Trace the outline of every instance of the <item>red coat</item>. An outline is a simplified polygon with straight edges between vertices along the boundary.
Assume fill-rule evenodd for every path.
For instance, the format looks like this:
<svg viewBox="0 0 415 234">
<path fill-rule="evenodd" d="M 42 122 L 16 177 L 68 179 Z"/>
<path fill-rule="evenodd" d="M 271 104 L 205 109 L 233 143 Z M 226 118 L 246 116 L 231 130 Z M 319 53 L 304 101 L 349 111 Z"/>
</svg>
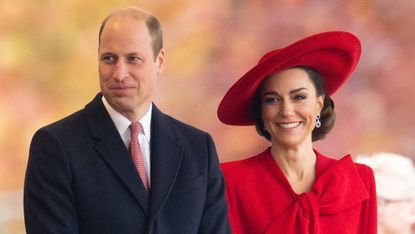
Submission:
<svg viewBox="0 0 415 234">
<path fill-rule="evenodd" d="M 313 186 L 312 191 L 300 194 L 295 193 L 284 175 L 272 157 L 269 148 L 259 155 L 243 160 L 223 163 L 222 167 L 227 187 L 227 196 L 229 208 L 228 214 L 231 224 L 233 233 L 237 234 L 278 233 L 290 234 L 323 233 L 371 234 L 376 233 L 377 219 L 375 182 L 372 170 L 366 166 L 354 163 L 349 155 L 339 160 L 335 160 L 322 155 L 317 152 L 316 179 Z"/>
</svg>

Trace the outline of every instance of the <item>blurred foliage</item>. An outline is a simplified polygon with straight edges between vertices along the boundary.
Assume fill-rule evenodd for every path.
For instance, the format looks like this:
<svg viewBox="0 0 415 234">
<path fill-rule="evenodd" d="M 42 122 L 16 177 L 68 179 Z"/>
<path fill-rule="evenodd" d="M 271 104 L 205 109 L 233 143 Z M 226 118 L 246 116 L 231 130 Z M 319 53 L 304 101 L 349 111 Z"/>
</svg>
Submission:
<svg viewBox="0 0 415 234">
<path fill-rule="evenodd" d="M 257 153 L 269 144 L 257 135 L 253 127 L 231 127 L 220 123 L 216 116 L 216 108 L 227 89 L 242 75 L 251 68 L 266 51 L 289 44 L 293 41 L 317 32 L 329 30 L 344 30 L 353 32 L 361 39 L 363 46 L 361 62 L 346 85 L 333 98 L 336 103 L 337 121 L 335 130 L 315 146 L 324 153 L 336 158 L 348 153 L 357 154 L 368 154 L 380 151 L 389 151 L 415 158 L 415 110 L 414 106 L 415 94 L 415 50 L 413 42 L 415 23 L 411 16 L 415 10 L 415 2 L 411 0 L 374 0 L 368 1 L 352 0 L 314 1 L 296 0 L 222 0 L 200 1 L 193 0 L 107 1 L 1 0 L 0 7 L 0 194 L 23 187 L 24 174 L 31 137 L 37 129 L 82 108 L 99 90 L 97 72 L 97 34 L 102 19 L 113 9 L 130 4 L 139 6 L 153 13 L 160 18 L 164 30 L 167 55 L 167 70 L 160 80 L 156 103 L 165 112 L 207 131 L 213 135 L 221 161 L 244 158 Z M 0 202 L 0 233 L 24 233 L 22 220 L 9 220 Z M 21 202 L 16 202 L 16 209 L 21 211 Z"/>
</svg>

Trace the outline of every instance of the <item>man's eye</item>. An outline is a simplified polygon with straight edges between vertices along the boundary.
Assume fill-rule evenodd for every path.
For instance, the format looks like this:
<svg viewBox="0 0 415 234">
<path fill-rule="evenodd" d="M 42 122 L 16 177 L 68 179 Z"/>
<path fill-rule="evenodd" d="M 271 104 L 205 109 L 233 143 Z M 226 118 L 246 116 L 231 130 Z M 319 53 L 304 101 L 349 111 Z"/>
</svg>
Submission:
<svg viewBox="0 0 415 234">
<path fill-rule="evenodd" d="M 139 57 L 135 56 L 130 56 L 132 57 L 128 57 L 128 61 L 131 62 L 135 63 L 143 61 L 143 59 Z"/>
<path fill-rule="evenodd" d="M 116 59 L 112 56 L 103 56 L 102 59 L 103 62 L 108 63 L 113 63 L 115 60 Z"/>
</svg>

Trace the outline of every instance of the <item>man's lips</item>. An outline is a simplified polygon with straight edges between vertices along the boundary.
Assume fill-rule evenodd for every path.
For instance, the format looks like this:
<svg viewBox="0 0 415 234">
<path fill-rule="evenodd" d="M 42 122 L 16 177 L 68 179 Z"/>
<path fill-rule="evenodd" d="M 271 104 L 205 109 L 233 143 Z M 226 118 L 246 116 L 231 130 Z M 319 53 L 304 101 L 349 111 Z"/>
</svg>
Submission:
<svg viewBox="0 0 415 234">
<path fill-rule="evenodd" d="M 116 95 L 120 95 L 122 96 L 126 95 L 130 93 L 134 90 L 135 90 L 135 87 L 133 86 L 111 86 L 107 88 L 109 89 L 108 90 L 114 94 Z"/>
<path fill-rule="evenodd" d="M 133 86 L 110 86 L 109 89 L 122 90 L 127 89 L 131 89 L 136 87 Z"/>
</svg>

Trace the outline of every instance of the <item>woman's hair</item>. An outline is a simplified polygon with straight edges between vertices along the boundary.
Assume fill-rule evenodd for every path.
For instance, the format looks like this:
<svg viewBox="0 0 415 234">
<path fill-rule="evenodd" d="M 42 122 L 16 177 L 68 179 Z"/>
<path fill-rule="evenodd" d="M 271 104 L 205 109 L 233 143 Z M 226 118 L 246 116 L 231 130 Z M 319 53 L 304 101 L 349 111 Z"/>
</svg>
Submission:
<svg viewBox="0 0 415 234">
<path fill-rule="evenodd" d="M 296 68 L 304 70 L 308 75 L 314 86 L 316 90 L 316 97 L 323 96 L 324 100 L 324 104 L 322 110 L 320 114 L 320 119 L 321 125 L 319 128 L 315 128 L 312 132 L 312 141 L 316 141 L 324 138 L 326 134 L 330 132 L 334 125 L 335 121 L 335 116 L 334 103 L 332 99 L 325 93 L 323 80 L 321 77 L 321 75 L 314 70 L 310 68 L 302 66 L 291 67 Z M 271 142 L 271 135 L 265 130 L 262 116 L 261 91 L 265 80 L 261 84 L 257 90 L 254 97 L 251 108 L 252 114 L 254 116 L 256 128 L 257 132 Z"/>
</svg>

